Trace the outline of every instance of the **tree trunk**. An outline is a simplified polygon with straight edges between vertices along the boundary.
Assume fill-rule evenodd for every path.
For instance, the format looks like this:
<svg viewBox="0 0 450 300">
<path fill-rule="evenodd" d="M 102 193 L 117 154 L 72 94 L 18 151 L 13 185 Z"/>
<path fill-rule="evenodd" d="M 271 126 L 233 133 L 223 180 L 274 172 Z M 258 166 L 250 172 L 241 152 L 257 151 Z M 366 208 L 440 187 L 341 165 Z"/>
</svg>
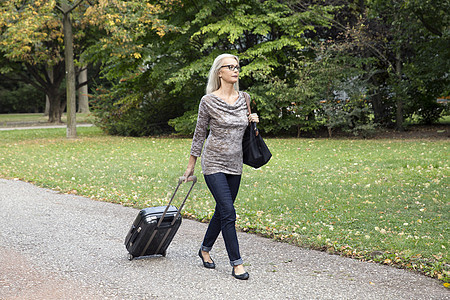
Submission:
<svg viewBox="0 0 450 300">
<path fill-rule="evenodd" d="M 396 129 L 399 131 L 404 131 L 403 122 L 404 122 L 403 113 L 403 94 L 401 93 L 397 93 L 396 100 Z M 397 51 L 396 58 L 396 73 L 398 81 L 398 85 L 400 86 L 401 84 L 402 72 L 402 65 L 400 49 Z"/>
<path fill-rule="evenodd" d="M 67 105 L 67 100 L 64 96 L 61 101 L 60 99 L 59 109 L 60 111 L 60 115 L 63 116 L 65 110 Z"/>
<path fill-rule="evenodd" d="M 23 81 L 32 85 L 36 88 L 45 92 L 48 97 L 48 122 L 55 123 L 61 123 L 61 117 L 60 104 L 61 94 L 59 89 L 65 76 L 64 67 L 64 62 L 58 62 L 52 66 L 44 66 L 36 64 L 34 65 L 26 63 L 23 64 L 26 70 L 28 76 L 21 75 L 20 77 Z"/>
<path fill-rule="evenodd" d="M 46 94 L 45 101 L 46 101 L 45 104 L 44 116 L 49 116 L 50 103 L 49 98 Z"/>
<path fill-rule="evenodd" d="M 61 112 L 60 108 L 61 96 L 59 92 L 58 88 L 53 85 L 47 89 L 47 94 L 49 101 L 50 105 L 49 106 L 49 119 L 48 119 L 50 123 L 61 123 Z"/>
<path fill-rule="evenodd" d="M 49 116 L 50 105 L 50 101 L 48 95 L 46 95 L 46 101 L 45 105 L 44 116 Z M 55 83 L 53 81 L 53 68 L 47 68 L 47 73 L 51 83 L 51 84 Z"/>
<path fill-rule="evenodd" d="M 374 122 L 377 123 L 382 124 L 386 124 L 386 117 L 385 108 L 383 104 L 383 101 L 381 93 L 379 90 L 380 86 L 379 82 L 375 76 L 372 76 L 371 81 L 375 88 L 374 89 L 371 93 L 372 94 L 370 97 L 374 114 Z"/>
<path fill-rule="evenodd" d="M 75 77 L 74 59 L 73 48 L 73 38 L 72 25 L 70 17 L 70 13 L 69 8 L 67 3 L 63 2 L 62 7 L 65 12 L 63 18 L 64 41 L 65 49 L 66 84 L 67 102 L 67 125 L 66 138 L 76 138 L 77 134 L 76 129 L 76 100 Z"/>
<path fill-rule="evenodd" d="M 371 96 L 371 101 L 374 114 L 374 122 L 377 123 L 385 123 L 385 119 L 384 106 L 383 106 L 381 94 L 377 91 L 374 95 Z"/>
<path fill-rule="evenodd" d="M 78 90 L 78 113 L 89 113 L 88 94 L 88 85 L 86 84 L 81 86 Z M 84 66 L 78 77 L 78 80 L 79 84 L 85 83 L 87 80 L 87 66 Z"/>
</svg>

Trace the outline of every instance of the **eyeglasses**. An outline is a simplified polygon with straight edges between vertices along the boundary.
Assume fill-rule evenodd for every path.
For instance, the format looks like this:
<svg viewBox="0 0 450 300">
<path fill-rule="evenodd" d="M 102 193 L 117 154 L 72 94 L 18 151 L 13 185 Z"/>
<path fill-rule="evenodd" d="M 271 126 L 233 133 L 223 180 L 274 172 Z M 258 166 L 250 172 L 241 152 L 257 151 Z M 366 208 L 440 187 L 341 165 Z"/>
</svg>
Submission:
<svg viewBox="0 0 450 300">
<path fill-rule="evenodd" d="M 235 70 L 239 72 L 240 70 L 240 66 L 238 65 L 225 65 L 220 67 L 223 68 L 225 67 L 229 69 L 227 70 L 233 71 Z"/>
</svg>

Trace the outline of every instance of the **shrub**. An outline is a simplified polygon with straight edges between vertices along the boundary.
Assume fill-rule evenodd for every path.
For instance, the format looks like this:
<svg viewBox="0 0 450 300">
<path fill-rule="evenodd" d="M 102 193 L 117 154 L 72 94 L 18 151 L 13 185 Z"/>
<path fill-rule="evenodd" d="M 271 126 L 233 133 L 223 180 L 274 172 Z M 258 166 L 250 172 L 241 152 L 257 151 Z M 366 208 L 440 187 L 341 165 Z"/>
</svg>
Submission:
<svg viewBox="0 0 450 300">
<path fill-rule="evenodd" d="M 183 116 L 169 120 L 168 125 L 169 125 L 175 129 L 175 131 L 181 135 L 192 135 L 194 134 L 196 125 L 198 112 L 196 111 L 188 111 L 183 114 Z"/>
<path fill-rule="evenodd" d="M 357 136 L 367 137 L 374 133 L 377 124 L 374 123 L 371 117 L 372 111 L 368 102 L 364 100 L 332 100 L 330 101 L 324 101 L 322 105 L 324 123 L 328 130 L 329 137 L 332 137 L 333 130 L 338 129 L 351 133 Z"/>
<path fill-rule="evenodd" d="M 4 81 L 0 86 L 0 113 L 35 113 L 44 111 L 45 103 L 45 94 L 41 91 L 35 88 L 30 84 L 26 84 L 19 81 L 13 83 Z"/>
<path fill-rule="evenodd" d="M 419 107 L 416 112 L 419 118 L 419 122 L 422 124 L 430 125 L 431 124 L 437 123 L 443 114 L 444 110 L 444 106 L 443 105 L 438 103 L 437 104 L 435 100 L 430 100 L 426 101 L 422 101 L 419 103 Z"/>
</svg>

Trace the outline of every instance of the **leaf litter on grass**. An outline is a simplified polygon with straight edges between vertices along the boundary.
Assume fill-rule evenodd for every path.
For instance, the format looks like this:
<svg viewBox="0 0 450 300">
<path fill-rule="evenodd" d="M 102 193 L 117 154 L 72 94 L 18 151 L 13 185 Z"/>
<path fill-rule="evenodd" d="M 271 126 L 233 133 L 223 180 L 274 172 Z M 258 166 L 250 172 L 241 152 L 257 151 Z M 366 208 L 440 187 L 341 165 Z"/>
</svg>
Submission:
<svg viewBox="0 0 450 300">
<path fill-rule="evenodd" d="M 266 139 L 274 157 L 265 167 L 256 170 L 245 166 L 236 206 L 238 217 L 237 226 L 245 231 L 254 232 L 280 240 L 361 259 L 371 260 L 417 270 L 448 282 L 449 219 L 447 193 L 449 168 L 447 156 L 448 141 L 429 142 L 327 140 Z M 17 142 L 10 135 L 0 146 L 0 177 L 17 178 L 62 191 L 136 207 L 163 205 L 169 198 L 179 176 L 183 174 L 187 163 L 190 145 L 190 139 L 127 138 L 106 136 L 82 128 L 80 139 L 70 140 L 53 135 L 48 139 L 21 132 Z M 198 166 L 196 171 L 199 181 L 185 211 L 185 216 L 207 221 L 212 217 L 214 202 L 205 185 Z M 382 253 L 372 257 L 371 253 Z"/>
</svg>

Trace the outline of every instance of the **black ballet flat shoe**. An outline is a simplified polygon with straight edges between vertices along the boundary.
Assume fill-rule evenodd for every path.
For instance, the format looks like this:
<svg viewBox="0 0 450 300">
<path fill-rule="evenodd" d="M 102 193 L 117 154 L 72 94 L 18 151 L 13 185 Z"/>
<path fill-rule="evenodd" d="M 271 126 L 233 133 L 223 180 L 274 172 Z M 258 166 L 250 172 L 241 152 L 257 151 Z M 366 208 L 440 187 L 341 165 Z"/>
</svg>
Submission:
<svg viewBox="0 0 450 300">
<path fill-rule="evenodd" d="M 202 259 L 203 265 L 204 267 L 209 269 L 213 269 L 215 268 L 215 264 L 213 260 L 212 263 L 204 261 L 203 254 L 202 256 L 201 248 L 198 253 L 199 257 Z"/>
<path fill-rule="evenodd" d="M 246 272 L 242 274 L 236 275 L 234 269 L 234 267 L 232 271 L 232 276 L 236 278 L 236 279 L 243 280 L 248 280 L 249 278 L 249 274 L 250 273 Z"/>
</svg>

